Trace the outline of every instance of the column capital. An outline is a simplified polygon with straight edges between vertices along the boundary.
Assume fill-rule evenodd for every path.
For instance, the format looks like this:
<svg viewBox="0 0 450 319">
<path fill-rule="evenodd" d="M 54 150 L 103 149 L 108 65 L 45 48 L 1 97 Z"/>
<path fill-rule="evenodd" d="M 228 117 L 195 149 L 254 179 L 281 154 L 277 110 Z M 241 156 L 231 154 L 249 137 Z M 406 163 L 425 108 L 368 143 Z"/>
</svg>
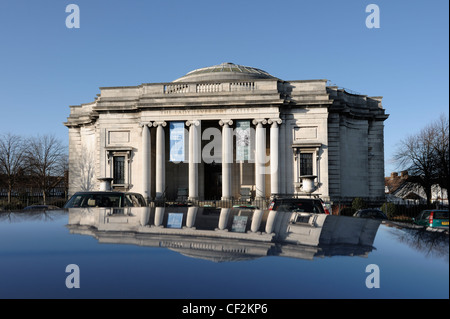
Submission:
<svg viewBox="0 0 450 319">
<path fill-rule="evenodd" d="M 278 125 L 282 124 L 282 120 L 279 118 L 270 118 L 272 119 L 268 119 L 268 124 L 278 124 Z"/>
<path fill-rule="evenodd" d="M 159 126 L 166 127 L 167 123 L 166 121 L 155 121 L 154 123 L 153 121 L 153 126 L 155 127 Z"/>
<path fill-rule="evenodd" d="M 255 119 L 252 121 L 253 125 L 254 125 L 263 124 L 261 125 L 267 124 L 267 120 L 263 118 L 261 119 Z"/>
<path fill-rule="evenodd" d="M 194 126 L 198 126 L 200 125 L 200 121 L 196 120 L 192 121 L 189 121 L 189 120 L 185 122 L 185 125 L 189 127 L 189 126 L 194 125 Z"/>
<path fill-rule="evenodd" d="M 146 127 L 152 127 L 152 123 L 150 122 L 140 122 L 139 125 L 141 128 L 148 126 Z"/>
<path fill-rule="evenodd" d="M 229 125 L 229 126 L 233 125 L 233 120 L 229 119 L 225 119 L 227 120 L 220 120 L 219 123 L 221 126 Z"/>
</svg>

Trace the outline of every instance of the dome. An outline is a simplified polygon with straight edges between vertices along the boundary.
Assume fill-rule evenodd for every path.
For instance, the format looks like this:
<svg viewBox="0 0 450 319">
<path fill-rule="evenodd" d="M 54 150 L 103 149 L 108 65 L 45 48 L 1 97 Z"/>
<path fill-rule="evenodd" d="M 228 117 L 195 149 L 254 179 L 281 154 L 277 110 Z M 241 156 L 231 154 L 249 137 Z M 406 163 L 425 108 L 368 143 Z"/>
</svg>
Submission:
<svg viewBox="0 0 450 319">
<path fill-rule="evenodd" d="M 213 81 L 240 80 L 263 79 L 278 79 L 267 72 L 256 68 L 234 64 L 227 62 L 221 64 L 194 70 L 188 73 L 184 76 L 177 79 L 172 82 L 190 82 Z"/>
</svg>

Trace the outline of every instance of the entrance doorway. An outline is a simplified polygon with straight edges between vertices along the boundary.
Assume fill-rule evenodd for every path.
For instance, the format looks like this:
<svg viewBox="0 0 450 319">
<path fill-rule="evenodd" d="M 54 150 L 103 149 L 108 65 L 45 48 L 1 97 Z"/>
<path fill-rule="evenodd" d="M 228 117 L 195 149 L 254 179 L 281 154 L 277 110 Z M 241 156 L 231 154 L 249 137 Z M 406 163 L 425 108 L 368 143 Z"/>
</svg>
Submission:
<svg viewBox="0 0 450 319">
<path fill-rule="evenodd" d="M 222 195 L 222 168 L 220 163 L 213 162 L 209 164 L 204 162 L 204 176 L 205 198 L 207 200 L 220 200 Z"/>
</svg>

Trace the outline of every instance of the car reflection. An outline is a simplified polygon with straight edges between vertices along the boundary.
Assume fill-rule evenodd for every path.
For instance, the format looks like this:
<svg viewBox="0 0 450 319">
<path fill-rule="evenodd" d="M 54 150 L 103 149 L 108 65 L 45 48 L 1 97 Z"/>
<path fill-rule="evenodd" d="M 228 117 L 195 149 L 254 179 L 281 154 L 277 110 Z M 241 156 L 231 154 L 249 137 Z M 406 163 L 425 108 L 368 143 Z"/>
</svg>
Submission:
<svg viewBox="0 0 450 319">
<path fill-rule="evenodd" d="M 80 234 L 93 236 L 101 243 L 128 244 L 155 247 L 165 247 L 190 257 L 206 259 L 217 262 L 245 260 L 269 256 L 277 256 L 310 259 L 318 257 L 341 255 L 366 257 L 373 249 L 373 242 L 381 221 L 322 214 L 308 214 L 285 211 L 277 211 L 243 208 L 213 208 L 212 207 L 151 207 L 101 208 L 70 208 L 68 227 L 72 234 Z"/>
</svg>

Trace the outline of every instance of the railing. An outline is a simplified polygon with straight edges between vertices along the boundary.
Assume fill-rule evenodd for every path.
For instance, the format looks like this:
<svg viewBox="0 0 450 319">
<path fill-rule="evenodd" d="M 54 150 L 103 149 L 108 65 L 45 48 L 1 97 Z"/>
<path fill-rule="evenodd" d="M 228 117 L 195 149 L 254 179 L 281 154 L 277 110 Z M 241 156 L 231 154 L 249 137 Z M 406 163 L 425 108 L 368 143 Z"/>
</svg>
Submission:
<svg viewBox="0 0 450 319">
<path fill-rule="evenodd" d="M 158 207 L 171 207 L 196 206 L 200 207 L 223 208 L 231 208 L 235 206 L 254 208 L 261 209 L 266 209 L 269 207 L 271 200 L 269 197 L 264 199 L 254 199 L 249 201 L 245 200 L 237 199 L 219 200 L 207 200 L 181 201 L 165 199 L 163 200 L 155 200 L 150 204 Z"/>
<path fill-rule="evenodd" d="M 220 92 L 221 90 L 221 84 L 219 83 L 207 83 L 203 84 L 196 84 L 196 93 L 203 93 Z"/>
<path fill-rule="evenodd" d="M 255 89 L 255 83 L 253 82 L 237 82 L 235 83 L 230 83 L 230 90 L 231 92 L 240 91 L 251 91 Z"/>
<path fill-rule="evenodd" d="M 169 85 L 164 85 L 164 94 L 169 94 L 184 93 L 188 93 L 189 91 L 189 85 L 187 84 L 171 84 Z"/>
<path fill-rule="evenodd" d="M 412 222 L 412 219 L 416 217 L 422 210 L 431 209 L 429 210 L 438 209 L 443 209 L 448 210 L 449 206 L 438 202 L 429 205 L 425 204 L 405 205 L 389 203 L 385 203 L 380 209 L 388 216 L 389 220 L 398 221 L 408 222 Z"/>
<path fill-rule="evenodd" d="M 26 207 L 33 205 L 43 205 L 43 199 L 42 194 L 32 194 L 34 195 L 22 194 L 24 195 L 12 196 L 10 204 L 8 200 L 7 196 L 0 196 L 0 211 L 22 210 Z M 60 194 L 56 195 L 51 194 L 46 196 L 46 204 L 59 207 L 63 207 L 65 203 L 66 203 L 68 199 L 65 193 Z"/>
<path fill-rule="evenodd" d="M 188 84 L 190 83 L 178 84 L 165 84 L 163 87 L 163 94 L 173 94 L 196 93 L 205 93 L 228 92 L 251 91 L 256 90 L 255 82 L 234 82 L 230 83 L 196 83 Z"/>
</svg>

